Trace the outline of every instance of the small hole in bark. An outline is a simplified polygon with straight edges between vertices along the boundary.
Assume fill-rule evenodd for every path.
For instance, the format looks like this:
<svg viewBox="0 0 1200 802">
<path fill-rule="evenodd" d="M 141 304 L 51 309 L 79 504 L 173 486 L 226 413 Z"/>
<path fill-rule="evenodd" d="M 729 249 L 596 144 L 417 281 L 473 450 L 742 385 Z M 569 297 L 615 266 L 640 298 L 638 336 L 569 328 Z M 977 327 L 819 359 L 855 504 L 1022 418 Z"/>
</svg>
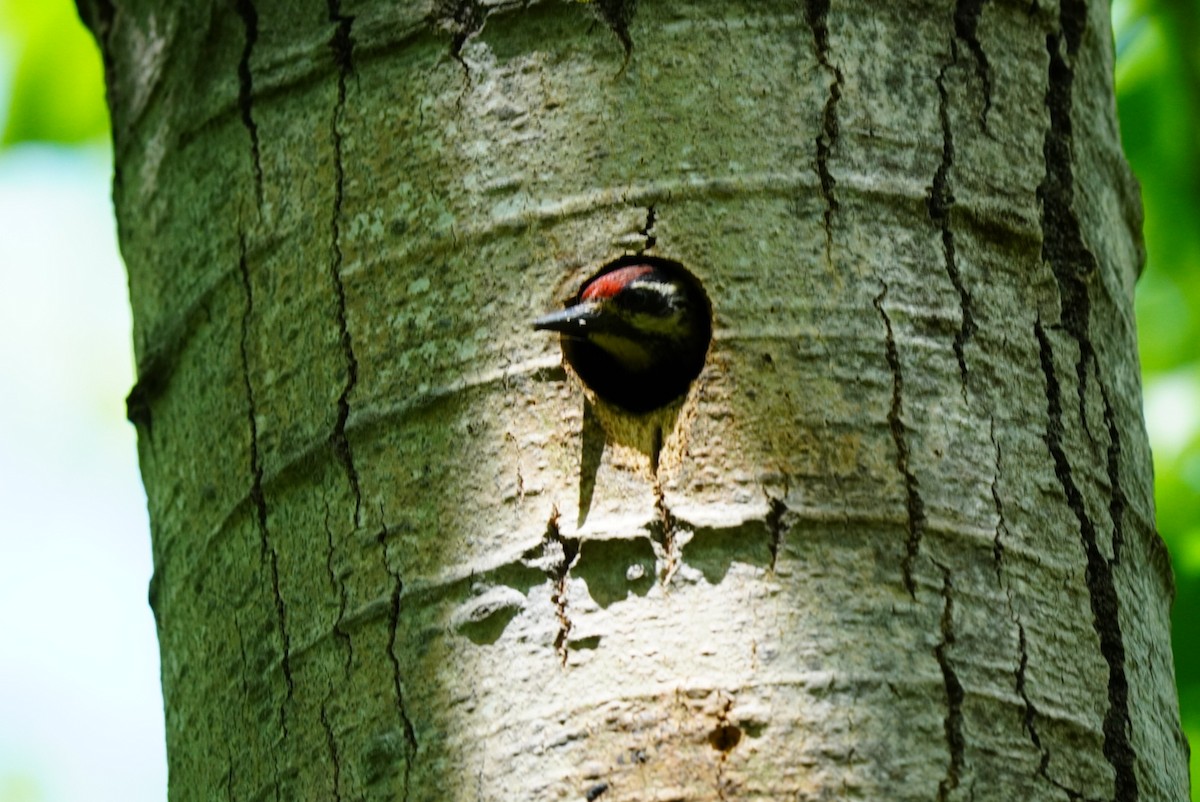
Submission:
<svg viewBox="0 0 1200 802">
<path fill-rule="evenodd" d="M 733 749 L 740 742 L 742 735 L 741 729 L 735 725 L 726 723 L 718 726 L 711 731 L 708 737 L 709 743 L 713 748 L 723 752 L 727 752 Z"/>
</svg>

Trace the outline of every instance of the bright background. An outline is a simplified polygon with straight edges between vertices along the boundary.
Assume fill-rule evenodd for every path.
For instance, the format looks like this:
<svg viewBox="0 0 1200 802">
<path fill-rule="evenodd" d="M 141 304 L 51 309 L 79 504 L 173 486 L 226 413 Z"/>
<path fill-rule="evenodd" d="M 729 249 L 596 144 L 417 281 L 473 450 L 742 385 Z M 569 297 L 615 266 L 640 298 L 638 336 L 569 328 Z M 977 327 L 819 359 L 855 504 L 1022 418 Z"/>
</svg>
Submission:
<svg viewBox="0 0 1200 802">
<path fill-rule="evenodd" d="M 0 0 L 0 360 L 0 555 L 0 802 L 163 802 L 166 778 L 156 636 L 145 594 L 151 570 L 145 501 L 137 471 L 134 429 L 124 418 L 123 399 L 133 382 L 129 311 L 109 196 L 111 162 L 99 56 L 68 0 Z M 1114 0 L 1118 101 L 1126 150 L 1143 185 L 1149 258 L 1137 299 L 1147 425 L 1155 457 L 1159 527 L 1172 552 L 1178 592 L 1174 613 L 1174 646 L 1185 730 L 1200 747 L 1200 563 L 1200 188 L 1200 0 Z"/>
<path fill-rule="evenodd" d="M 133 381 L 129 308 L 123 266 L 118 255 L 110 197 L 111 161 L 99 57 L 70 0 L 0 0 L 0 317 L 0 618 L 0 802 L 163 802 L 166 798 L 166 768 L 157 647 L 153 618 L 146 601 L 151 565 L 145 498 L 138 475 L 134 429 L 124 419 L 123 399 Z"/>
</svg>

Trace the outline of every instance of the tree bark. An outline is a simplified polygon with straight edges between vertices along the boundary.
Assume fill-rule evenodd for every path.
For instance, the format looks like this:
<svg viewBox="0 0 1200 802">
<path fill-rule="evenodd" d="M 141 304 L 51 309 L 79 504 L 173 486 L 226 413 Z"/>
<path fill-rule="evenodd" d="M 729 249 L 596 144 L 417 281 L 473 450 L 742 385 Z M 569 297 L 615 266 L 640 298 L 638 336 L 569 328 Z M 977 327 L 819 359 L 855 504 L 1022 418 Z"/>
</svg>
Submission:
<svg viewBox="0 0 1200 802">
<path fill-rule="evenodd" d="M 1141 260 L 1139 195 L 1120 151 L 1111 89 L 1112 53 L 1107 4 L 780 2 L 491 2 L 166 3 L 79 0 L 104 53 L 116 151 L 114 196 L 134 311 L 139 380 L 129 399 L 149 502 L 156 570 L 150 593 L 161 640 L 171 799 L 790 800 L 1182 800 L 1188 795 L 1187 746 L 1180 729 L 1169 640 L 1170 567 L 1155 527 L 1149 453 L 1141 421 L 1132 295 Z M 595 400 L 563 364 L 557 343 L 527 324 L 571 295 L 604 262 L 638 251 L 679 261 L 700 279 L 713 305 L 715 333 L 705 369 L 681 403 L 632 417 Z"/>
</svg>

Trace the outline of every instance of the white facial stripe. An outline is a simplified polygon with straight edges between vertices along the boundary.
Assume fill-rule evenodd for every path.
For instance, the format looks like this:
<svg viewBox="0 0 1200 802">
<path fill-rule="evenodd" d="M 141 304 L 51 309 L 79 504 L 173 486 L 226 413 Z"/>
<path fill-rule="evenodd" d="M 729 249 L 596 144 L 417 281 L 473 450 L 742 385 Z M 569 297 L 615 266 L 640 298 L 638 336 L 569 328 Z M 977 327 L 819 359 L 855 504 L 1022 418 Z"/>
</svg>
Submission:
<svg viewBox="0 0 1200 802">
<path fill-rule="evenodd" d="M 648 290 L 663 296 L 670 302 L 680 295 L 680 289 L 676 284 L 647 280 L 639 278 L 633 281 L 628 285 L 630 289 L 635 288 L 642 290 Z"/>
</svg>

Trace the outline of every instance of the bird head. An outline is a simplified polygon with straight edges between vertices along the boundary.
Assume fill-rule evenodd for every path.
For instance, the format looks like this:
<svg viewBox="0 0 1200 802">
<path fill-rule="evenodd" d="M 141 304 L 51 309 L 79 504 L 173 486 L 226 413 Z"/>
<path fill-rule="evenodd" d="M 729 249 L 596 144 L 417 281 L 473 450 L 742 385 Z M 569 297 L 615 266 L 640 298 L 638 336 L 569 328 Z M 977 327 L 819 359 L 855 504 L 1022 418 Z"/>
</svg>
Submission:
<svg viewBox="0 0 1200 802">
<path fill-rule="evenodd" d="M 533 320 L 534 329 L 558 332 L 563 336 L 564 353 L 581 378 L 602 397 L 632 411 L 654 409 L 681 394 L 702 368 L 711 332 L 711 314 L 708 301 L 695 279 L 674 262 L 645 256 L 625 258 L 588 281 L 568 307 Z"/>
</svg>

